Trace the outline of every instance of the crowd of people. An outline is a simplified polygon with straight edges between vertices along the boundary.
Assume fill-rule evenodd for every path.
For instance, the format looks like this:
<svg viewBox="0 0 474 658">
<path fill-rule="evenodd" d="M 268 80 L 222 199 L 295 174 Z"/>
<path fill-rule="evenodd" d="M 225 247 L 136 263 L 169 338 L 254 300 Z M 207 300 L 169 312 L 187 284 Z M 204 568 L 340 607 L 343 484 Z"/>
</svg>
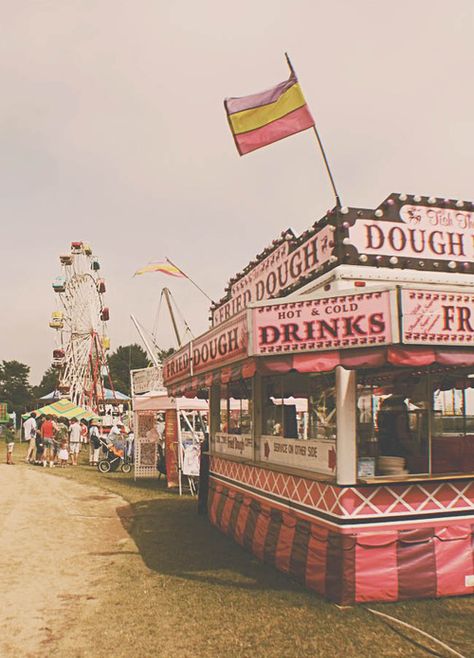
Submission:
<svg viewBox="0 0 474 658">
<path fill-rule="evenodd" d="M 101 429 L 96 420 L 87 421 L 74 418 L 69 419 L 50 415 L 38 416 L 33 412 L 23 425 L 24 440 L 30 443 L 25 460 L 28 463 L 52 468 L 56 466 L 65 467 L 69 464 L 77 467 L 79 454 L 82 448 L 89 448 L 89 465 L 94 466 L 98 464 L 103 443 Z M 107 440 L 111 441 L 120 437 L 124 437 L 125 429 L 122 423 L 115 423 L 107 435 Z M 132 451 L 133 434 L 129 431 L 126 441 L 127 453 L 131 455 Z"/>
</svg>

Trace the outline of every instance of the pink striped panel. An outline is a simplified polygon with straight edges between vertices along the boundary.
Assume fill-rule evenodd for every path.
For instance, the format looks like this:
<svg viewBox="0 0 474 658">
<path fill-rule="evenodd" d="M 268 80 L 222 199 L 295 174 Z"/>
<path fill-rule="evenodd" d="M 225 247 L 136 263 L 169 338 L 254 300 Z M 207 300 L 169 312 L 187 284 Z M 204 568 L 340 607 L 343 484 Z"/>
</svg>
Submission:
<svg viewBox="0 0 474 658">
<path fill-rule="evenodd" d="M 252 551 L 260 560 L 264 560 L 264 553 L 265 541 L 270 521 L 270 508 L 263 507 L 258 515 L 255 527 L 255 530 L 253 538 Z"/>
<path fill-rule="evenodd" d="M 239 511 L 236 524 L 234 537 L 235 541 L 241 545 L 243 545 L 244 540 L 244 536 L 246 524 L 249 512 L 250 500 L 249 498 L 244 498 Z"/>
<path fill-rule="evenodd" d="M 229 523 L 231 514 L 235 501 L 235 496 L 234 492 L 227 491 L 227 499 L 224 506 L 220 522 L 220 527 L 223 532 L 227 533 Z"/>
<path fill-rule="evenodd" d="M 398 532 L 392 532 L 386 534 L 359 536 L 355 549 L 356 554 L 355 579 L 355 602 L 376 601 L 396 601 L 398 597 L 398 575 L 397 550 Z"/>
<path fill-rule="evenodd" d="M 468 594 L 474 593 L 474 587 L 465 587 L 465 577 L 474 574 L 473 553 L 471 543 L 472 537 L 470 525 L 460 525 L 456 527 L 436 529 L 435 538 L 435 554 L 437 578 L 437 596 Z"/>
<path fill-rule="evenodd" d="M 281 572 L 288 573 L 290 569 L 290 561 L 296 527 L 296 519 L 288 514 L 283 514 L 283 519 L 279 534 L 275 554 L 275 565 Z"/>
<path fill-rule="evenodd" d="M 306 586 L 316 591 L 324 596 L 326 588 L 326 573 L 327 551 L 328 533 L 327 529 L 312 525 L 311 532 L 308 544 L 306 571 Z"/>
<path fill-rule="evenodd" d="M 210 506 L 209 511 L 209 516 L 210 522 L 214 525 L 216 525 L 217 506 L 222 495 L 222 487 L 218 485 L 214 487 L 211 485 L 213 492 Z"/>
</svg>

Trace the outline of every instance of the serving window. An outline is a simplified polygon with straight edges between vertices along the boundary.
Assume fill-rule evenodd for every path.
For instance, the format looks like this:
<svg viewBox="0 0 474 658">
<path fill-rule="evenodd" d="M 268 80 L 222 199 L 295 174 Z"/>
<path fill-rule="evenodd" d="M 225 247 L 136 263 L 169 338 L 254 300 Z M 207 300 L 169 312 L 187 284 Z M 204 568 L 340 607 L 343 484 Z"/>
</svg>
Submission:
<svg viewBox="0 0 474 658">
<path fill-rule="evenodd" d="M 218 427 L 220 432 L 227 434 L 250 434 L 252 431 L 252 382 L 250 379 L 241 380 L 220 386 L 220 411 Z"/>
<path fill-rule="evenodd" d="M 467 374 L 437 371 L 414 372 L 388 370 L 376 372 L 359 373 L 357 379 L 356 425 L 357 429 L 358 477 L 382 476 L 387 477 L 402 477 L 408 475 L 435 475 L 474 472 L 474 390 L 470 388 L 474 381 Z"/>
<path fill-rule="evenodd" d="M 260 436 L 258 440 L 260 461 L 331 475 L 335 475 L 336 414 L 335 374 L 305 374 L 291 373 L 280 376 L 262 377 L 262 419 Z"/>
<path fill-rule="evenodd" d="M 325 375 L 307 374 L 291 374 L 293 375 L 263 377 L 263 385 L 262 434 L 302 440 L 318 439 L 325 440 L 336 440 L 336 420 L 335 383 L 334 374 Z"/>
</svg>

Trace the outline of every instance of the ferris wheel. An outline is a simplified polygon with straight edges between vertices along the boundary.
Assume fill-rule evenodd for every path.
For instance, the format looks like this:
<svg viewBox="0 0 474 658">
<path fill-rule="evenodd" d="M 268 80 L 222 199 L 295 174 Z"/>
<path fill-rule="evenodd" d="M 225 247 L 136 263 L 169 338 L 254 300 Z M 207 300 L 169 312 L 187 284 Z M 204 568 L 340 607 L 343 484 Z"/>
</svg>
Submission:
<svg viewBox="0 0 474 658">
<path fill-rule="evenodd" d="M 53 281 L 52 286 L 57 298 L 57 310 L 53 312 L 49 325 L 56 331 L 56 347 L 53 351 L 53 366 L 58 372 L 58 387 L 60 394 L 68 398 L 76 404 L 97 411 L 99 402 L 105 398 L 103 383 L 104 376 L 110 378 L 105 354 L 111 345 L 106 330 L 106 324 L 109 319 L 109 308 L 104 304 L 105 282 L 100 275 L 100 262 L 93 254 L 90 246 L 83 242 L 71 242 L 70 253 L 59 256 L 63 273 Z"/>
</svg>

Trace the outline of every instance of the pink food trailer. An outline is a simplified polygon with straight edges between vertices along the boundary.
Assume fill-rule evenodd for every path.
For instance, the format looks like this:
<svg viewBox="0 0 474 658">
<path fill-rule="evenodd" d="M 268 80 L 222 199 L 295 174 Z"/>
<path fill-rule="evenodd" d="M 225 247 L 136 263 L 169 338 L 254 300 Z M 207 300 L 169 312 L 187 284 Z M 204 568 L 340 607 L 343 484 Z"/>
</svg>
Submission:
<svg viewBox="0 0 474 658">
<path fill-rule="evenodd" d="M 393 193 L 374 209 L 334 208 L 298 238 L 288 229 L 228 283 L 223 299 L 211 306 L 212 328 L 165 360 L 164 379 L 170 395 L 198 395 L 209 400 L 210 429 L 208 514 L 211 522 L 250 552 L 334 602 L 342 604 L 470 594 L 474 593 L 474 214 L 471 202 Z"/>
</svg>

